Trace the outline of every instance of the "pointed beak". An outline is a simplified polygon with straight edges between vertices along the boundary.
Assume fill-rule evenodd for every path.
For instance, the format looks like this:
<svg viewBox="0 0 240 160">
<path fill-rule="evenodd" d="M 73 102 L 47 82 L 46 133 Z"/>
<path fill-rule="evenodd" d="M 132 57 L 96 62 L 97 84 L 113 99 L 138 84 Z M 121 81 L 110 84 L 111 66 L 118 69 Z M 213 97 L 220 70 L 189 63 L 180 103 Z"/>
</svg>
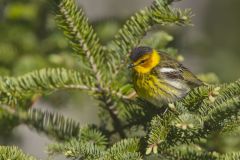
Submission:
<svg viewBox="0 0 240 160">
<path fill-rule="evenodd" d="M 135 65 L 132 63 L 127 66 L 129 69 L 130 69 L 134 67 Z"/>
</svg>

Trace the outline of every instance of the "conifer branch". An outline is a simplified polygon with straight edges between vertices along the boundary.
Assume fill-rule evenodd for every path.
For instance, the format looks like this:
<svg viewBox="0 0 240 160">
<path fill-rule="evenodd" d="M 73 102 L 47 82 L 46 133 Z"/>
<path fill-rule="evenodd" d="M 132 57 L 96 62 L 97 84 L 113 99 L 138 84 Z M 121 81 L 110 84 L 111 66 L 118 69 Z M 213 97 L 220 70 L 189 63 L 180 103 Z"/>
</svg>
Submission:
<svg viewBox="0 0 240 160">
<path fill-rule="evenodd" d="M 63 143 L 57 143 L 49 145 L 48 150 L 49 155 L 63 154 L 67 157 L 76 158 L 95 159 L 98 158 L 102 155 L 105 150 L 107 144 L 107 140 L 105 136 L 100 132 L 97 130 L 90 127 L 84 127 L 79 130 L 81 131 L 78 137 L 77 138 L 73 138 Z"/>
<path fill-rule="evenodd" d="M 53 92 L 57 90 L 66 89 L 72 89 L 83 90 L 94 93 L 99 93 L 103 91 L 108 93 L 121 99 L 128 99 L 128 97 L 120 92 L 107 88 L 103 88 L 101 89 L 94 86 L 92 79 L 77 71 L 64 69 L 65 68 L 57 68 L 53 69 L 48 68 L 42 69 L 37 71 L 31 72 L 22 76 L 16 77 L 0 77 L 0 104 L 16 105 L 19 99 L 24 98 L 30 97 L 34 94 L 39 94 Z"/>
<path fill-rule="evenodd" d="M 210 109 L 214 108 L 214 106 L 218 106 L 219 104 L 223 103 L 229 98 L 235 97 L 240 95 L 240 80 L 236 80 L 238 81 L 229 84 L 215 85 L 203 86 L 193 89 L 185 98 L 180 101 L 176 103 L 176 107 L 181 106 L 185 106 L 185 108 L 192 112 L 203 115 L 207 115 Z"/>
<path fill-rule="evenodd" d="M 103 47 L 100 45 L 99 40 L 91 25 L 89 23 L 82 9 L 79 9 L 79 8 L 76 3 L 75 0 L 56 0 L 57 2 L 55 4 L 56 19 L 60 28 L 63 30 L 68 39 L 69 39 L 72 46 L 76 53 L 80 56 L 83 63 L 89 62 L 86 64 L 90 69 L 91 74 L 95 79 L 97 84 L 98 83 L 102 82 L 102 77 L 104 65 L 106 67 L 105 63 L 108 61 L 103 58 L 107 57 L 104 54 Z"/>
<path fill-rule="evenodd" d="M 142 159 L 140 153 L 138 152 L 139 148 L 139 140 L 137 139 L 128 139 L 118 142 L 108 149 L 106 151 L 105 147 L 97 145 L 98 144 L 93 143 L 90 141 L 82 141 L 75 139 L 71 139 L 70 141 L 63 143 L 61 143 L 49 145 L 48 151 L 50 155 L 59 154 L 63 154 L 67 157 L 69 158 L 82 159 L 87 159 L 92 160 L 90 159 L 105 160 L 111 160 L 113 159 L 120 160 L 124 159 L 129 160 L 140 160 Z"/>
<path fill-rule="evenodd" d="M 173 146 L 177 143 L 179 144 L 190 143 L 190 142 L 195 143 L 198 139 L 207 137 L 212 133 L 222 132 L 220 131 L 226 126 L 230 124 L 236 119 L 238 119 L 240 102 L 239 93 L 240 86 L 239 81 L 229 84 L 221 85 L 220 90 L 218 88 L 219 93 L 215 91 L 214 95 L 213 93 L 215 86 L 204 86 L 194 90 L 187 96 L 179 102 L 175 103 L 175 106 L 178 111 L 176 115 L 172 114 L 170 119 L 163 117 L 155 117 L 152 121 L 152 126 L 149 135 L 149 150 L 151 149 L 160 147 L 162 151 L 163 149 L 168 147 Z M 194 104 L 194 110 L 192 110 L 190 104 Z M 214 102 L 208 97 L 213 96 Z M 165 133 L 163 127 L 168 129 Z M 199 111 L 197 109 L 198 107 Z M 171 112 L 168 113 L 171 114 Z"/>
<path fill-rule="evenodd" d="M 70 141 L 65 143 L 59 144 L 55 144 L 49 145 L 48 149 L 48 153 L 51 155 L 62 154 L 66 156 L 67 158 L 82 159 L 89 159 L 87 160 L 95 159 L 99 158 L 102 154 L 104 150 L 93 143 L 89 142 L 83 142 L 76 139 L 71 139 Z"/>
<path fill-rule="evenodd" d="M 208 114 L 205 116 L 203 121 L 204 125 L 204 133 L 219 132 L 226 126 L 230 124 L 234 124 L 234 121 L 238 119 L 239 118 L 240 110 L 240 97 L 232 97 L 234 98 L 225 99 L 225 102 L 221 104 L 217 105 L 217 107 L 210 109 Z M 230 131 L 231 130 L 227 131 L 230 132 Z"/>
<path fill-rule="evenodd" d="M 56 113 L 56 114 L 45 111 L 45 112 L 39 110 L 33 109 L 29 110 L 28 112 L 17 109 L 16 110 L 11 108 L 7 106 L 1 106 L 5 111 L 14 116 L 20 121 L 18 122 L 25 124 L 30 127 L 33 128 L 39 132 L 43 132 L 47 135 L 60 140 L 64 140 L 68 139 L 72 137 L 76 137 L 79 135 L 80 129 L 79 123 L 76 122 L 71 119 L 65 117 Z"/>
<path fill-rule="evenodd" d="M 43 111 L 35 109 L 30 109 L 28 112 L 14 109 L 5 105 L 0 107 L 5 110 L 5 111 L 19 119 L 20 122 L 25 124 L 30 127 L 40 132 L 42 132 L 49 136 L 56 138 L 60 140 L 67 140 L 73 138 L 78 138 L 82 142 L 86 142 L 90 141 L 98 146 L 103 147 L 105 147 L 107 143 L 107 139 L 106 138 L 96 127 L 92 126 L 88 126 L 80 127 L 79 123 L 69 118 L 66 118 L 62 115 L 55 113 L 51 113 L 47 111 Z"/>
<path fill-rule="evenodd" d="M 25 154 L 18 148 L 14 146 L 10 147 L 8 146 L 4 147 L 6 146 L 0 146 L 0 159 L 3 160 L 35 160 L 37 159 L 33 157 Z"/>
<path fill-rule="evenodd" d="M 68 118 L 63 118 L 65 117 L 56 113 L 55 114 L 45 111 L 46 112 L 39 111 L 41 110 L 32 109 L 31 111 L 30 109 L 26 115 L 18 115 L 21 117 L 19 117 L 21 121 L 30 127 L 31 127 L 52 137 L 59 139 L 68 139 L 72 137 L 76 137 L 79 133 L 80 132 L 80 128 L 79 123 L 78 123 L 73 120 Z"/>
<path fill-rule="evenodd" d="M 176 159 L 183 160 L 193 160 L 191 159 L 198 160 L 217 160 L 219 156 L 216 152 L 215 154 L 210 152 L 202 151 L 201 148 L 197 148 L 193 146 L 185 147 L 186 146 L 182 146 L 180 147 L 175 147 L 167 150 L 161 151 L 159 152 L 162 152 L 154 155 L 148 156 L 144 159 L 148 160 L 155 159 L 159 159 L 176 160 Z"/>
<path fill-rule="evenodd" d="M 113 125 L 117 128 L 121 127 L 120 121 L 117 117 L 113 110 L 115 106 L 105 101 L 108 101 L 104 94 L 104 86 L 100 83 L 104 80 L 102 79 L 103 71 L 108 72 L 104 68 L 108 67 L 111 61 L 104 54 L 105 52 L 102 47 L 99 43 L 99 39 L 98 38 L 93 30 L 92 26 L 89 25 L 88 21 L 83 12 L 82 9 L 79 10 L 74 0 L 66 1 L 68 0 L 62 0 L 56 4 L 56 10 L 57 18 L 56 16 L 57 21 L 61 28 L 63 30 L 70 41 L 73 47 L 77 53 L 85 55 L 84 61 L 88 61 L 92 72 L 92 76 L 95 77 L 95 85 L 101 93 L 101 98 L 105 103 L 106 107 L 113 121 Z M 119 133 L 124 136 L 123 132 L 119 128 Z"/>
<path fill-rule="evenodd" d="M 239 116 L 233 116 L 232 118 L 231 116 L 227 122 L 225 122 L 220 131 L 220 135 L 229 135 L 233 136 L 238 135 L 240 134 L 239 128 L 240 120 Z"/>
<path fill-rule="evenodd" d="M 88 77 L 84 76 L 79 72 L 73 70 L 69 70 L 61 68 L 57 68 L 55 69 L 40 69 L 42 70 L 32 72 L 22 76 L 16 78 L 12 77 L 0 77 L 0 100 L 1 104 L 6 104 L 13 105 L 17 104 L 20 99 L 32 96 L 34 94 L 38 94 L 55 91 L 55 90 L 60 89 L 68 89 L 73 84 L 74 84 L 78 85 L 78 89 L 86 90 L 90 91 L 93 90 L 91 81 Z"/>
<path fill-rule="evenodd" d="M 105 148 L 107 144 L 107 137 L 100 131 L 95 127 L 93 126 L 83 126 L 85 127 L 81 127 L 80 133 L 78 137 L 80 138 L 82 142 L 90 142 L 94 144 L 99 147 Z"/>
<path fill-rule="evenodd" d="M 140 140 L 135 138 L 128 138 L 130 139 L 125 139 L 120 141 L 115 144 L 104 153 L 103 158 L 102 156 L 99 160 L 103 159 L 104 160 L 108 160 L 115 159 L 119 160 L 123 159 L 136 160 L 140 160 L 142 159 L 140 153 L 138 152 L 140 149 Z"/>
<path fill-rule="evenodd" d="M 134 47 L 138 46 L 141 40 L 147 32 L 156 24 L 164 25 L 169 24 L 184 25 L 190 23 L 191 11 L 187 10 L 182 11 L 168 6 L 175 0 L 154 0 L 151 6 L 147 7 L 133 15 L 123 26 L 116 35 L 114 39 L 106 46 L 101 45 L 97 36 L 85 15 L 82 9 L 79 9 L 75 0 L 55 0 L 55 5 L 56 19 L 60 28 L 61 28 L 69 40 L 74 50 L 79 57 L 84 67 L 80 71 L 70 70 L 60 68 L 56 69 L 44 69 L 37 71 L 18 77 L 0 77 L 0 97 L 1 111 L 15 117 L 18 122 L 25 124 L 39 131 L 62 141 L 49 146 L 49 154 L 53 155 L 58 154 L 63 154 L 68 158 L 77 159 L 120 160 L 124 159 L 128 160 L 155 159 L 228 159 L 239 159 L 240 152 L 223 154 L 216 152 L 212 152 L 197 145 L 206 140 L 211 134 L 217 134 L 221 135 L 234 133 L 239 130 L 240 90 L 240 80 L 230 84 L 216 85 L 205 85 L 194 89 L 183 99 L 168 106 L 155 106 L 144 100 L 129 99 L 127 95 L 133 91 L 132 85 L 128 84 L 127 73 L 124 68 L 128 58 L 128 54 Z M 99 105 L 107 114 L 112 120 L 113 131 L 109 130 L 107 125 L 102 127 L 100 131 L 97 127 L 80 127 L 78 123 L 61 115 L 32 109 L 21 108 L 22 104 L 26 104 L 28 99 L 35 94 L 42 94 L 55 91 L 60 89 L 71 89 L 86 90 L 99 101 Z M 31 157 L 24 155 L 16 148 L 0 147 L 0 159 L 12 158 L 8 154 L 16 155 L 16 158 L 31 159 Z M 133 136 L 125 130 L 135 126 L 137 131 L 142 132 L 140 138 L 128 138 Z M 111 135 L 117 132 L 120 136 L 120 141 L 113 144 Z M 165 49 L 167 41 L 161 46 Z M 145 153 L 155 155 L 145 156 Z M 14 108 L 9 106 L 21 106 Z M 106 133 L 105 137 L 101 131 Z"/>
<path fill-rule="evenodd" d="M 125 100 L 124 105 L 125 105 L 122 112 L 123 112 L 122 115 L 123 119 L 129 123 L 122 128 L 130 128 L 135 125 L 138 126 L 142 126 L 146 128 L 147 126 L 154 116 L 161 115 L 167 109 L 163 107 L 161 108 L 160 108 L 148 102 L 141 99 L 135 99 L 137 100 L 132 99 L 128 100 Z"/>
<path fill-rule="evenodd" d="M 118 113 L 116 107 L 117 104 L 114 101 L 111 96 L 110 96 L 105 92 L 103 91 L 101 95 L 101 96 L 98 97 L 98 98 L 101 103 L 100 102 L 100 107 L 101 107 L 107 111 L 108 111 L 109 114 L 112 120 L 112 123 L 114 130 L 118 132 L 121 138 L 125 138 L 126 136 L 123 129 L 122 123 L 119 117 L 118 118 Z"/>
<path fill-rule="evenodd" d="M 212 87 L 213 89 L 209 92 L 208 96 L 209 98 L 204 100 L 201 106 L 200 104 L 198 110 L 199 114 L 206 116 L 204 115 L 208 115 L 208 112 L 212 110 L 210 109 L 215 109 L 215 108 L 220 106 L 225 103 L 227 103 L 228 99 L 229 101 L 233 101 L 235 97 L 237 101 L 238 96 L 239 98 L 240 92 L 240 80 L 236 80 L 238 81 L 229 84 L 225 84 L 221 85 L 218 87 Z M 217 91 L 214 91 L 214 88 L 218 88 Z M 225 104 L 226 106 L 228 105 L 226 104 Z"/>
<path fill-rule="evenodd" d="M 220 160 L 235 160 L 240 159 L 240 152 L 229 152 L 231 153 L 224 154 L 220 156 L 219 157 Z"/>
</svg>

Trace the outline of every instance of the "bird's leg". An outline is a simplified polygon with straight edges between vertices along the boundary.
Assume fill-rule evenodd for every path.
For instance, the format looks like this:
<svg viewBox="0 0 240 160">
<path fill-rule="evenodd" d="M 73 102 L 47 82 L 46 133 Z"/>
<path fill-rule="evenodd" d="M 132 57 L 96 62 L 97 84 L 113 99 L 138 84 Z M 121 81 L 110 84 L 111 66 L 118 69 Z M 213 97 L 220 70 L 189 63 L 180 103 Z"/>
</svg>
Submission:
<svg viewBox="0 0 240 160">
<path fill-rule="evenodd" d="M 167 106 L 163 113 L 162 115 L 163 115 L 168 111 L 168 107 Z"/>
</svg>

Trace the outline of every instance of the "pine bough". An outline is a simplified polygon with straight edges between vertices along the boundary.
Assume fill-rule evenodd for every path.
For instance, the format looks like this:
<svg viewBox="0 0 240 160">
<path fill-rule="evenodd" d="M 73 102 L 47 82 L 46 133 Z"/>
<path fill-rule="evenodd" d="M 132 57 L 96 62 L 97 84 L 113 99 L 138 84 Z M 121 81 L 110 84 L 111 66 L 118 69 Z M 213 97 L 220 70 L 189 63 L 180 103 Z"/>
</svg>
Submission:
<svg viewBox="0 0 240 160">
<path fill-rule="evenodd" d="M 202 86 L 193 90 L 183 99 L 175 103 L 160 108 L 140 99 L 131 99 L 129 95 L 133 93 L 132 85 L 128 83 L 127 72 L 125 65 L 128 60 L 128 55 L 132 48 L 144 42 L 142 40 L 148 31 L 155 25 L 185 25 L 190 24 L 191 10 L 182 11 L 169 6 L 174 0 L 156 0 L 149 6 L 139 11 L 129 18 L 113 39 L 107 45 L 103 46 L 82 10 L 74 0 L 53 0 L 53 4 L 57 23 L 68 39 L 75 53 L 84 67 L 77 70 L 71 70 L 63 68 L 48 68 L 32 72 L 19 77 L 0 77 L 0 112 L 1 118 L 15 118 L 16 124 L 24 124 L 55 139 L 57 143 L 49 145 L 48 150 L 49 155 L 62 154 L 71 159 L 123 160 L 161 159 L 240 159 L 240 152 L 223 153 L 210 150 L 205 145 L 212 135 L 239 135 L 240 80 L 229 84 L 213 85 Z M 102 121 L 101 127 L 93 125 L 81 126 L 76 122 L 59 114 L 46 112 L 39 110 L 31 109 L 29 104 L 32 98 L 37 95 L 48 94 L 61 89 L 70 89 L 85 90 L 98 101 L 101 113 L 110 118 L 110 122 Z M 32 160 L 36 158 L 23 154 L 18 148 L 0 146 L 0 159 L 17 159 Z M 160 49 L 167 49 L 166 44 L 170 41 L 167 33 L 161 31 Z M 112 127 L 106 127 L 109 122 Z M 164 112 L 167 107 L 168 112 Z"/>
</svg>

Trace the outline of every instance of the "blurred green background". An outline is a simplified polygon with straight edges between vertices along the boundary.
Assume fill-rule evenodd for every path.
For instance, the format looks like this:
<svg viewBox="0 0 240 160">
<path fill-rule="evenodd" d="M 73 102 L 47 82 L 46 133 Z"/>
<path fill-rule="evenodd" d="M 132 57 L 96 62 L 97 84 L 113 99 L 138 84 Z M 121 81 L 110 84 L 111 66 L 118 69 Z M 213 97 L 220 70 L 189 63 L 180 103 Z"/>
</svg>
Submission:
<svg viewBox="0 0 240 160">
<path fill-rule="evenodd" d="M 52 67 L 81 68 L 81 64 L 76 63 L 76 57 L 72 54 L 67 42 L 62 33 L 57 29 L 51 9 L 50 3 L 45 0 L 40 0 L 36 1 L 30 0 L 0 0 L 0 75 L 14 76 L 23 74 L 38 69 L 46 67 Z M 229 1 L 223 0 L 213 0 L 209 1 L 205 0 L 198 1 L 192 0 L 186 0 L 173 5 L 181 8 L 192 8 L 194 14 L 193 21 L 194 26 L 182 27 L 176 26 L 160 27 L 175 38 L 169 45 L 178 49 L 179 53 L 183 55 L 185 59 L 183 63 L 195 73 L 215 72 L 221 82 L 228 82 L 233 81 L 240 77 L 240 11 L 240 0 L 234 0 Z M 130 15 L 139 9 L 148 5 L 152 2 L 148 0 L 77 0 L 85 10 L 87 15 L 101 39 L 103 44 L 107 43 Z M 96 103 L 89 97 L 85 94 L 74 91 L 68 92 L 58 92 L 42 98 L 35 103 L 34 107 L 57 111 L 78 121 L 82 124 L 87 123 L 98 123 Z M 44 135 L 40 135 L 24 126 L 15 127 L 14 129 L 4 126 L 3 115 L 0 115 L 0 144 L 9 145 L 15 144 L 21 147 L 25 151 L 40 158 L 45 158 L 44 148 L 46 144 L 51 142 Z M 230 148 L 230 149 L 240 145 L 235 143 L 231 140 L 223 142 L 225 147 L 220 147 L 219 150 L 224 151 Z"/>
</svg>

